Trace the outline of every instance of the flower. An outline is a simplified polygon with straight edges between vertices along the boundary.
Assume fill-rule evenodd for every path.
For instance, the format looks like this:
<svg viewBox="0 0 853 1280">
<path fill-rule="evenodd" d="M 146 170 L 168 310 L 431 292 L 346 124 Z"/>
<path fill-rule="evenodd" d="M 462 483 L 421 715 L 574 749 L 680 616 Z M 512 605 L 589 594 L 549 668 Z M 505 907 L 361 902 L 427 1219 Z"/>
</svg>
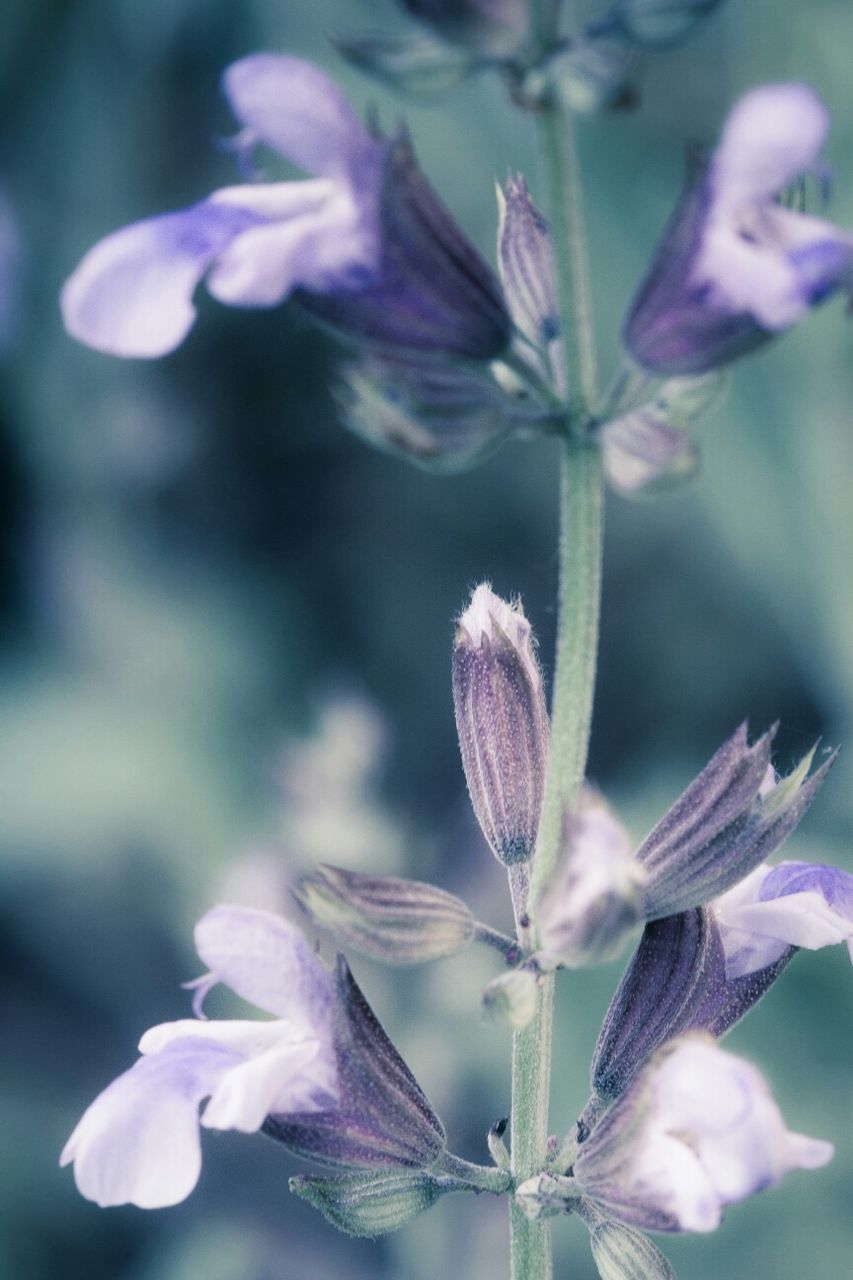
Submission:
<svg viewBox="0 0 853 1280">
<path fill-rule="evenodd" d="M 526 0 L 402 0 L 403 7 L 417 19 L 430 26 L 446 40 L 462 45 L 482 57 L 501 59 L 517 54 L 528 38 L 531 24 L 530 8 Z"/>
<path fill-rule="evenodd" d="M 206 1128 L 258 1131 L 269 1113 L 316 1112 L 335 1106 L 339 1088 L 332 1034 L 333 980 L 296 928 L 280 917 L 248 908 L 220 906 L 205 915 L 194 929 L 198 954 L 211 971 L 198 988 L 202 996 L 220 980 L 241 996 L 276 1016 L 273 1021 L 242 1020 L 220 1021 L 182 1020 L 153 1027 L 141 1037 L 139 1062 L 110 1084 L 87 1109 L 62 1151 L 61 1166 L 73 1162 L 78 1190 L 103 1207 L 130 1202 L 144 1209 L 176 1204 L 192 1191 L 200 1173 L 199 1103 L 208 1098 L 200 1122 Z"/>
<path fill-rule="evenodd" d="M 761 1072 L 744 1060 L 720 1049 L 708 1037 L 691 1035 L 671 1043 L 658 1053 L 619 1101 L 607 1111 L 580 1148 L 573 1174 L 580 1190 L 608 1214 L 635 1227 L 668 1232 L 709 1232 L 719 1225 L 723 1208 L 777 1183 L 786 1173 L 798 1168 L 812 1169 L 825 1165 L 834 1153 L 830 1143 L 788 1131 Z"/>
<path fill-rule="evenodd" d="M 509 321 L 492 273 L 446 211 L 418 168 L 405 132 L 390 140 L 364 127 L 334 82 L 313 65 L 293 57 L 257 54 L 233 63 L 224 74 L 224 92 L 243 129 L 239 140 L 245 149 L 261 142 L 314 176 L 306 181 L 246 184 L 222 189 L 190 208 L 137 222 L 108 236 L 87 253 L 62 290 L 61 306 L 69 333 L 99 350 L 121 356 L 158 357 L 182 343 L 197 315 L 191 296 L 202 278 L 218 301 L 241 307 L 276 307 L 294 292 L 318 317 L 356 337 L 402 349 L 489 360 L 509 341 Z"/>
<path fill-rule="evenodd" d="M 707 164 L 698 164 L 664 234 L 649 271 L 630 308 L 625 330 L 626 347 L 640 364 L 660 374 L 687 374 L 705 372 L 748 352 L 790 326 L 836 290 L 853 286 L 853 237 L 824 220 L 784 207 L 777 198 L 791 184 L 814 171 L 829 128 L 829 115 L 817 94 L 807 85 L 794 82 L 764 86 L 747 93 L 736 104 L 725 123 L 718 146 Z"/>
<path fill-rule="evenodd" d="M 775 867 L 763 863 L 741 882 L 713 901 L 711 905 L 723 942 L 727 979 L 733 979 L 747 976 L 775 964 L 792 948 L 817 949 L 845 941 L 853 961 L 853 874 L 831 866 L 784 860 Z"/>
</svg>

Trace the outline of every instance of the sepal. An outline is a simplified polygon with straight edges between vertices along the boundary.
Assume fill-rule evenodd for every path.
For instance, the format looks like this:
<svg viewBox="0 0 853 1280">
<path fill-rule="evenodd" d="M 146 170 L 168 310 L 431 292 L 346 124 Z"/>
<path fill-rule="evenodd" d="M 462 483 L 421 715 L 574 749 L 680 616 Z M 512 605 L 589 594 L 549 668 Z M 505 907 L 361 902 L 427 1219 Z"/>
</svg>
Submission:
<svg viewBox="0 0 853 1280">
<path fill-rule="evenodd" d="M 668 1041 L 696 1025 L 700 1011 L 706 1008 L 710 1017 L 713 999 L 724 983 L 724 958 L 722 944 L 710 911 L 700 908 L 649 923 L 607 1010 L 593 1055 L 590 1081 L 597 1095 L 608 1102 L 620 1096 L 651 1055 Z"/>
<path fill-rule="evenodd" d="M 422 1168 L 431 1165 L 445 1148 L 445 1131 L 422 1090 L 377 1020 L 356 983 L 343 957 L 339 957 L 335 974 L 334 1045 L 338 1065 L 340 1100 L 337 1108 L 310 1114 L 270 1115 L 263 1125 L 264 1132 L 303 1156 L 332 1167 L 389 1168 Z"/>
<path fill-rule="evenodd" d="M 552 241 L 548 223 L 532 201 L 525 179 L 520 174 L 517 178 L 509 177 L 505 189 L 497 188 L 499 212 L 498 247 L 498 267 L 509 311 L 517 328 L 536 347 L 546 349 L 559 335 L 560 324 L 556 293 L 556 280 Z"/>
<path fill-rule="evenodd" d="M 742 725 L 717 753 L 642 844 L 636 854 L 649 876 L 646 894 L 646 915 L 653 919 L 683 911 L 716 897 L 738 882 L 775 851 L 799 824 L 835 759 L 831 756 L 811 777 L 807 777 L 812 751 L 787 778 L 776 780 L 768 764 L 775 727 L 750 747 L 747 742 L 746 727 Z"/>
<path fill-rule="evenodd" d="M 319 1210 L 332 1225 L 349 1235 L 361 1237 L 376 1237 L 397 1229 L 430 1208 L 443 1194 L 456 1189 L 451 1178 L 435 1177 L 420 1170 L 413 1172 L 399 1172 L 330 1178 L 303 1176 L 290 1178 L 291 1191 Z"/>
<path fill-rule="evenodd" d="M 459 621 L 453 654 L 452 677 L 455 716 L 462 759 L 473 808 L 484 834 L 496 857 L 506 865 L 527 861 L 533 853 L 539 820 L 549 739 L 549 724 L 542 679 L 530 626 L 519 604 L 510 604 L 493 593 L 487 583 L 479 585 L 472 596 L 471 603 Z"/>
<path fill-rule="evenodd" d="M 317 871 L 303 877 L 294 892 L 299 903 L 316 925 L 330 930 L 347 946 L 384 963 L 404 965 L 424 963 L 457 953 L 472 940 L 475 920 L 465 903 L 450 893 L 427 883 L 395 877 L 374 877 L 323 864 Z"/>
</svg>

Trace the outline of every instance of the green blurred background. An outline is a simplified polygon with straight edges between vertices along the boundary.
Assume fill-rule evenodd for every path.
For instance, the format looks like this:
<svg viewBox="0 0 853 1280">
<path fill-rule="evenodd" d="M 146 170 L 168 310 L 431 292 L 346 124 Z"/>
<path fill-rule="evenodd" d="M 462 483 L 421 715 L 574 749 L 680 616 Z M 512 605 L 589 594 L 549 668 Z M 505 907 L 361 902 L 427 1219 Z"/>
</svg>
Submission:
<svg viewBox="0 0 853 1280">
<path fill-rule="evenodd" d="M 202 1182 L 190 1201 L 170 1211 L 100 1210 L 81 1199 L 56 1157 L 83 1106 L 133 1058 L 141 1030 L 187 1011 L 178 983 L 199 972 L 190 945 L 192 920 L 217 899 L 286 906 L 288 879 L 320 860 L 434 878 L 498 926 L 509 920 L 501 874 L 470 817 L 455 739 L 449 685 L 451 620 L 478 579 L 523 597 L 548 660 L 553 644 L 555 448 L 513 444 L 473 473 L 439 480 L 369 450 L 337 424 L 330 388 L 338 351 L 293 308 L 244 314 L 202 300 L 200 322 L 180 351 L 158 363 L 112 361 L 74 344 L 60 328 L 56 299 L 61 282 L 94 240 L 124 222 L 190 202 L 234 179 L 233 158 L 216 144 L 234 129 L 217 87 L 223 66 L 253 49 L 283 50 L 316 59 L 389 125 L 405 110 L 422 163 L 459 219 L 491 258 L 495 227 L 494 180 L 517 168 L 539 189 L 531 130 L 495 83 L 480 79 L 429 105 L 398 102 L 337 63 L 328 34 L 405 29 L 390 0 L 3 0 L 0 22 L 0 238 L 0 265 L 11 259 L 0 307 L 0 592 L 3 645 L 0 669 L 0 1024 L 0 1273 L 25 1280 L 245 1280 L 499 1278 L 509 1273 L 504 1203 L 452 1197 L 394 1237 L 348 1242 L 286 1190 L 297 1162 L 267 1140 L 206 1133 Z M 818 736 L 845 748 L 853 735 L 853 335 L 836 303 L 737 371 L 732 392 L 703 432 L 704 474 L 659 503 L 610 500 L 600 681 L 590 771 L 639 836 L 743 716 L 758 730 L 781 717 L 778 764 L 785 767 Z M 645 58 L 639 111 L 580 122 L 603 365 L 614 367 L 622 312 L 681 183 L 686 142 L 712 139 L 732 98 L 760 80 L 806 78 L 833 109 L 834 219 L 853 227 L 853 9 L 848 0 L 733 0 L 685 47 Z M 853 978 L 844 949 L 801 956 L 730 1043 L 766 1070 L 791 1126 L 837 1142 L 836 1162 L 735 1209 L 715 1236 L 665 1245 L 682 1278 L 848 1276 L 853 1272 L 851 1089 Z M 459 1153 L 485 1160 L 485 1129 L 508 1109 L 508 1035 L 480 1022 L 476 1003 L 494 962 L 476 954 L 396 975 L 356 959 L 356 975 L 442 1115 Z M 584 1100 L 589 1051 L 621 965 L 562 978 L 554 1082 L 554 1128 L 566 1129 Z M 788 854 L 853 867 L 849 840 L 853 767 L 847 749 Z M 574 1221 L 556 1224 L 557 1277 L 592 1280 L 585 1231 Z"/>
</svg>

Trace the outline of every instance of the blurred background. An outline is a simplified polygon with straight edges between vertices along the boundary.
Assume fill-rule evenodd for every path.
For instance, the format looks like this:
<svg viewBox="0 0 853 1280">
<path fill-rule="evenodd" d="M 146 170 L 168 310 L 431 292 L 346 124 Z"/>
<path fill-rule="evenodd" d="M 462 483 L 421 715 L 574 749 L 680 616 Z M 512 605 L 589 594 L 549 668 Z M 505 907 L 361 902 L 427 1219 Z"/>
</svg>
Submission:
<svg viewBox="0 0 853 1280">
<path fill-rule="evenodd" d="M 523 598 L 549 664 L 554 632 L 555 450 L 550 444 L 508 446 L 475 472 L 438 479 L 368 449 L 338 424 L 330 390 L 339 350 L 294 308 L 244 314 L 201 299 L 200 321 L 180 351 L 158 363 L 122 362 L 87 351 L 63 334 L 56 302 L 61 283 L 93 241 L 124 222 L 189 203 L 234 179 L 234 159 L 219 144 L 234 129 L 217 87 L 222 67 L 248 51 L 277 49 L 316 59 L 389 126 L 405 111 L 423 165 L 464 227 L 493 259 L 495 179 L 517 168 L 539 189 L 531 130 L 496 83 L 481 78 L 429 104 L 396 101 L 338 62 L 328 35 L 407 27 L 390 0 L 4 0 L 0 22 L 0 917 L 0 1272 L 24 1280 L 242 1280 L 498 1278 L 509 1273 L 504 1203 L 452 1196 L 401 1232 L 374 1243 L 344 1239 L 286 1189 L 298 1162 L 263 1138 L 206 1134 L 203 1177 L 192 1199 L 170 1211 L 100 1210 L 82 1199 L 56 1157 L 85 1104 L 133 1059 L 140 1031 L 188 1010 L 178 984 L 200 971 L 191 948 L 191 922 L 218 899 L 287 907 L 289 881 L 319 861 L 436 879 L 499 928 L 509 923 L 503 878 L 470 817 L 455 737 L 448 674 L 453 617 L 479 579 Z M 677 493 L 652 503 L 610 499 L 601 663 L 590 772 L 639 837 L 745 715 L 757 731 L 780 717 L 778 765 L 786 767 L 819 736 L 843 754 L 787 855 L 853 867 L 850 839 L 853 784 L 853 332 L 836 302 L 736 371 L 732 392 L 703 430 L 703 474 Z M 816 85 L 833 111 L 834 220 L 853 227 L 853 11 L 848 0 L 739 0 L 726 5 L 685 47 L 644 58 L 640 110 L 580 121 L 603 368 L 615 367 L 622 312 L 681 184 L 686 142 L 712 139 L 733 97 L 758 81 L 801 77 Z M 801 956 L 730 1042 L 767 1072 L 791 1127 L 837 1142 L 836 1162 L 735 1209 L 714 1236 L 665 1245 L 681 1277 L 848 1275 L 851 1255 L 853 978 L 844 948 Z M 355 957 L 357 978 L 444 1119 L 458 1153 L 485 1161 L 485 1130 L 509 1105 L 509 1034 L 479 1021 L 479 991 L 496 966 L 474 952 L 427 968 L 390 973 Z M 621 964 L 561 981 L 552 1123 L 564 1132 L 585 1100 L 590 1050 Z M 574 1220 L 556 1223 L 557 1277 L 593 1280 L 585 1230 Z"/>
</svg>

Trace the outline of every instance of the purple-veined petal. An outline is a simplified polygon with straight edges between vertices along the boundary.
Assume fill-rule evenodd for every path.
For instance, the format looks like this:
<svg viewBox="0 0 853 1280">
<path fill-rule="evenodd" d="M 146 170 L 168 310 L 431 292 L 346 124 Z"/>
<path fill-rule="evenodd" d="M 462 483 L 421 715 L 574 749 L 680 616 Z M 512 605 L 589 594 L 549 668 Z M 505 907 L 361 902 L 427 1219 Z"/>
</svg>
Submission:
<svg viewBox="0 0 853 1280">
<path fill-rule="evenodd" d="M 359 181 L 359 171 L 370 162 L 378 144 L 366 130 L 335 82 L 316 66 L 300 59 L 283 55 L 255 54 L 239 60 L 227 68 L 223 77 L 223 87 L 235 116 L 264 143 L 310 173 Z"/>
<path fill-rule="evenodd" d="M 255 224 L 258 216 L 250 210 L 223 203 L 204 201 L 185 210 L 148 219 L 124 227 L 97 243 L 84 257 L 61 291 L 61 306 L 65 326 L 71 335 L 102 352 L 119 356 L 153 358 L 172 352 L 183 340 L 197 317 L 191 294 L 212 263 L 239 234 Z"/>
<path fill-rule="evenodd" d="M 732 212 L 752 202 L 768 200 L 813 167 L 825 142 L 830 122 L 825 106 L 813 89 L 799 81 L 762 86 L 741 97 L 728 116 L 712 161 L 711 177 L 715 212 Z"/>
<path fill-rule="evenodd" d="M 281 916 L 247 907 L 222 905 L 214 908 L 196 924 L 194 936 L 198 954 L 212 972 L 244 999 L 278 1016 L 314 1029 L 317 1035 L 327 1036 L 333 985 L 331 976 L 314 954 L 299 929 Z"/>
<path fill-rule="evenodd" d="M 505 194 L 499 186 L 497 190 L 499 210 L 498 249 L 498 264 L 508 309 L 517 328 L 536 346 L 546 345 L 558 336 L 560 326 L 556 295 L 556 278 L 550 231 L 547 222 L 532 201 L 524 177 L 508 180 Z"/>
<path fill-rule="evenodd" d="M 259 216 L 254 224 L 233 239 L 214 263 L 206 284 L 211 294 L 224 304 L 267 308 L 278 305 L 297 287 L 320 293 L 332 290 L 347 290 L 370 282 L 378 262 L 379 246 L 376 222 L 365 215 L 346 185 L 320 179 L 302 182 L 244 186 L 220 190 L 210 199 L 214 203 L 252 210 Z"/>
<path fill-rule="evenodd" d="M 103 1207 L 131 1202 L 142 1208 L 156 1208 L 179 1203 L 193 1190 L 199 1176 L 201 1161 L 198 1121 L 199 1102 L 214 1091 L 225 1073 L 243 1061 L 241 1055 L 223 1045 L 199 1039 L 178 1039 L 160 1053 L 143 1059 L 114 1081 L 89 1106 L 68 1141 L 59 1160 L 63 1166 L 74 1160 L 76 1182 L 81 1193 Z"/>
</svg>

